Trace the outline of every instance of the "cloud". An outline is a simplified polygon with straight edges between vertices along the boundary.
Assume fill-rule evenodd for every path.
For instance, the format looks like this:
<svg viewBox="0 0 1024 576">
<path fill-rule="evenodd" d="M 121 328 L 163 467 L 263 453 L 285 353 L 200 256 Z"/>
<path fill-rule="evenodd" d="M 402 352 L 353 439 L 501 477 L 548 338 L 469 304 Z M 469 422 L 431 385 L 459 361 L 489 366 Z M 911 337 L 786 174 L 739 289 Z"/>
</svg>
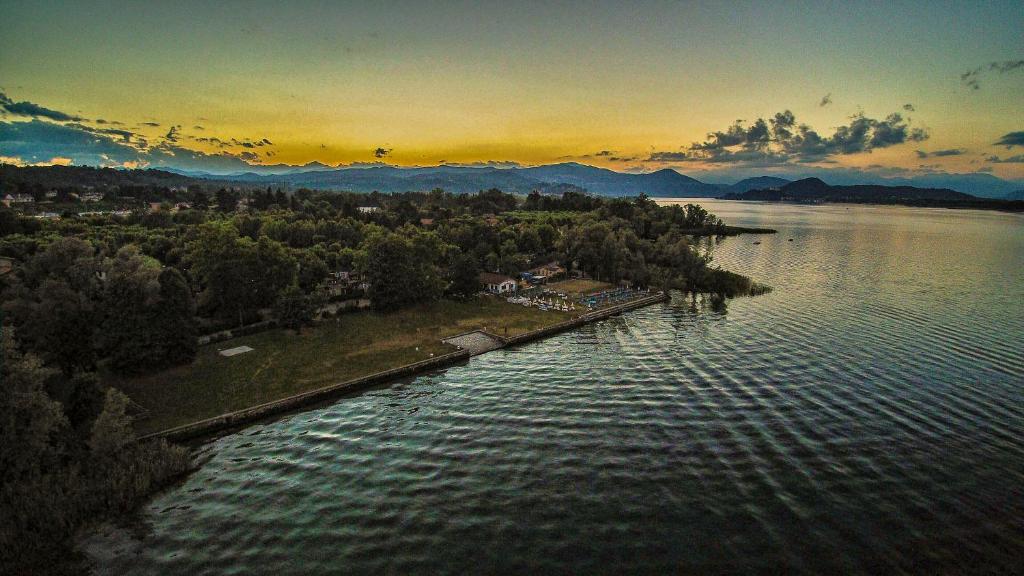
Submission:
<svg viewBox="0 0 1024 576">
<path fill-rule="evenodd" d="M 37 118 L 44 118 L 60 122 L 71 121 L 82 121 L 83 118 L 47 108 L 29 101 L 15 102 L 4 93 L 0 91 L 0 109 L 15 115 Z"/>
<path fill-rule="evenodd" d="M 615 153 L 614 152 L 609 150 L 602 150 L 600 151 L 595 153 L 594 156 L 599 157 L 611 156 Z"/>
<path fill-rule="evenodd" d="M 915 150 L 918 158 L 938 157 L 957 156 L 962 155 L 967 151 L 963 149 L 947 149 L 945 150 L 940 150 L 932 152 L 925 152 L 921 150 Z"/>
<path fill-rule="evenodd" d="M 686 152 L 657 151 L 659 152 L 652 152 L 649 157 L 644 161 L 648 162 L 666 162 L 683 161 L 687 160 L 687 156 Z"/>
<path fill-rule="evenodd" d="M 705 141 L 692 143 L 685 157 L 673 157 L 673 160 L 712 163 L 745 163 L 766 166 L 791 163 L 832 162 L 831 157 L 867 152 L 909 142 L 920 142 L 929 139 L 929 133 L 921 128 L 911 127 L 909 121 L 899 113 L 890 114 L 883 119 L 873 119 L 861 113 L 851 116 L 848 124 L 837 127 L 831 136 L 825 136 L 806 124 L 798 123 L 794 114 L 787 109 L 768 119 L 759 118 L 747 127 L 741 119 L 725 130 L 709 133 Z M 656 161 L 660 158 L 653 155 L 648 161 Z"/>
<path fill-rule="evenodd" d="M 1018 155 L 1002 158 L 995 155 L 992 155 L 985 158 L 985 161 L 992 163 L 1024 163 L 1024 154 L 1018 154 Z"/>
<path fill-rule="evenodd" d="M 1001 137 L 995 144 L 996 145 L 1006 146 L 1009 149 L 1015 146 L 1024 146 L 1024 131 L 1017 131 L 1008 133 Z"/>
<path fill-rule="evenodd" d="M 159 123 L 155 122 L 142 122 L 141 125 L 152 127 L 159 127 L 160 125 Z"/>
<path fill-rule="evenodd" d="M 120 138 L 84 129 L 79 125 L 61 125 L 34 119 L 26 122 L 0 122 L 0 149 L 4 150 L 5 155 L 19 157 L 29 163 L 36 163 L 50 160 L 55 157 L 70 157 L 77 164 L 103 165 L 108 158 L 115 158 L 117 163 L 140 159 L 140 151 Z"/>
<path fill-rule="evenodd" d="M 1002 74 L 1018 71 L 1024 71 L 1024 59 L 1020 60 L 1012 60 L 997 62 L 991 62 L 986 65 L 969 70 L 961 74 L 960 77 L 962 84 L 974 90 L 980 90 L 980 77 L 985 72 L 995 72 Z"/>
<path fill-rule="evenodd" d="M 167 139 L 152 147 L 138 135 L 127 131 L 92 127 L 76 123 L 60 124 L 34 119 L 22 122 L 0 122 L 0 148 L 5 156 L 19 159 L 27 164 L 52 163 L 54 158 L 65 158 L 77 165 L 128 167 L 172 167 L 198 171 L 227 172 L 248 170 L 258 157 L 254 152 L 234 154 L 228 151 L 209 153 L 189 149 Z"/>
<path fill-rule="evenodd" d="M 178 142 L 180 135 L 180 125 L 171 126 L 164 138 L 168 141 L 173 142 Z"/>
<path fill-rule="evenodd" d="M 909 103 L 903 105 L 903 110 L 910 112 L 914 112 L 915 108 L 913 104 Z"/>
<path fill-rule="evenodd" d="M 824 107 L 829 105 L 832 103 L 831 94 L 832 93 L 829 93 L 822 97 L 819 103 L 819 107 Z"/>
<path fill-rule="evenodd" d="M 374 158 L 383 158 L 388 155 L 391 151 L 391 149 L 387 149 L 379 147 L 373 151 Z"/>
</svg>

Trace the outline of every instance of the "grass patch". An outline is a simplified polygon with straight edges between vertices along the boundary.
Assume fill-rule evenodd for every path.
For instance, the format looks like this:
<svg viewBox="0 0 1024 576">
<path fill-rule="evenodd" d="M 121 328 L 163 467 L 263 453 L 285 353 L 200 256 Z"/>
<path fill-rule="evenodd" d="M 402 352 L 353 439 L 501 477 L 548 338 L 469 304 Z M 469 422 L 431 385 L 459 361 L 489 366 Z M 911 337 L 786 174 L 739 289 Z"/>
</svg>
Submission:
<svg viewBox="0 0 1024 576">
<path fill-rule="evenodd" d="M 559 282 L 551 283 L 546 286 L 547 289 L 564 293 L 572 297 L 578 297 L 582 295 L 614 288 L 615 286 L 609 283 L 588 279 L 572 279 Z"/>
<path fill-rule="evenodd" d="M 107 382 L 123 391 L 149 413 L 135 425 L 140 435 L 189 423 L 407 364 L 455 350 L 439 340 L 445 337 L 484 327 L 495 334 L 513 336 L 568 319 L 568 314 L 513 305 L 499 298 L 481 297 L 462 302 L 440 301 L 390 314 L 358 312 L 327 321 L 298 335 L 286 330 L 273 330 L 201 347 L 194 363 L 143 377 L 129 378 L 106 375 Z M 218 350 L 250 345 L 255 351 L 224 358 Z"/>
</svg>

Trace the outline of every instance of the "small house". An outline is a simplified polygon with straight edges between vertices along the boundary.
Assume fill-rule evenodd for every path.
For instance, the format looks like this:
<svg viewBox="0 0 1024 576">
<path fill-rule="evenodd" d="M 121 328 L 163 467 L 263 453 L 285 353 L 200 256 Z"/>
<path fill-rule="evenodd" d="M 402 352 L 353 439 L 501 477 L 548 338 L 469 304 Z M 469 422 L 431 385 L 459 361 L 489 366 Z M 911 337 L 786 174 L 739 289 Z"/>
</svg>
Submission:
<svg viewBox="0 0 1024 576">
<path fill-rule="evenodd" d="M 513 278 L 499 274 L 484 272 L 479 275 L 479 281 L 487 291 L 496 294 L 516 293 L 517 283 Z"/>
<path fill-rule="evenodd" d="M 9 207 L 13 204 L 21 204 L 34 203 L 34 197 L 29 194 L 22 194 L 8 194 L 4 196 L 2 201 L 5 206 Z"/>
<path fill-rule="evenodd" d="M 566 269 L 558 264 L 557 262 L 551 262 L 530 270 L 529 273 L 539 282 L 546 282 L 562 276 L 566 273 Z"/>
<path fill-rule="evenodd" d="M 359 212 L 364 214 L 378 212 L 381 208 L 378 206 L 360 206 L 356 208 Z"/>
</svg>

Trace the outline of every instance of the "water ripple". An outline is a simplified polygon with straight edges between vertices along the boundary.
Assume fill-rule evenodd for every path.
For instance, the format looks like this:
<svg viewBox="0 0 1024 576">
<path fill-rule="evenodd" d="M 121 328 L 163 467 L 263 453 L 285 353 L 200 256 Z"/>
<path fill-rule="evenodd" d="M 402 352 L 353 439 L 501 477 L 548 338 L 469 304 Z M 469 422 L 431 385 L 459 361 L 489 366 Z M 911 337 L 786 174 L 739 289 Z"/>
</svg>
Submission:
<svg viewBox="0 0 1024 576">
<path fill-rule="evenodd" d="M 105 570 L 131 574 L 243 574 L 583 572 L 1011 573 L 1024 555 L 1024 224 L 1020 217 L 984 213 L 952 220 L 946 212 L 875 208 L 746 206 L 720 204 L 712 210 L 738 224 L 771 225 L 781 232 L 754 246 L 750 238 L 730 238 L 716 248 L 715 261 L 775 286 L 769 296 L 731 301 L 727 314 L 712 312 L 682 297 L 532 344 L 478 356 L 466 365 L 348 397 L 330 406 L 255 426 L 200 447 L 204 465 L 182 485 L 154 499 L 142 516 L 151 529 L 138 556 L 114 558 Z"/>
</svg>

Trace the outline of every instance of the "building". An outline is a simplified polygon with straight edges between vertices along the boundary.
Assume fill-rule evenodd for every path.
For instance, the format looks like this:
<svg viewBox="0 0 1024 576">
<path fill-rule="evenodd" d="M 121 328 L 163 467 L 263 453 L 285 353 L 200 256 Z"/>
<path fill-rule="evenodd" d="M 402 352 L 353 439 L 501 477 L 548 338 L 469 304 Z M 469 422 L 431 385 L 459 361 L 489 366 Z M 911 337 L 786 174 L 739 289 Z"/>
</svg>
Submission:
<svg viewBox="0 0 1024 576">
<path fill-rule="evenodd" d="M 479 274 L 479 281 L 487 291 L 496 294 L 516 293 L 517 286 L 516 281 L 510 277 L 499 274 L 485 272 Z"/>
<path fill-rule="evenodd" d="M 79 195 L 80 202 L 84 203 L 95 202 L 99 202 L 103 200 L 105 194 L 98 192 L 86 192 Z"/>
<path fill-rule="evenodd" d="M 378 212 L 381 208 L 378 206 L 361 206 L 356 209 L 361 213 L 371 213 Z"/>
<path fill-rule="evenodd" d="M 8 194 L 4 196 L 2 201 L 5 206 L 9 207 L 13 204 L 25 204 L 34 203 L 34 197 L 29 194 L 22 194 Z"/>
<path fill-rule="evenodd" d="M 530 270 L 529 273 L 540 282 L 546 282 L 560 277 L 566 274 L 566 269 L 558 264 L 557 262 L 551 262 Z"/>
</svg>

